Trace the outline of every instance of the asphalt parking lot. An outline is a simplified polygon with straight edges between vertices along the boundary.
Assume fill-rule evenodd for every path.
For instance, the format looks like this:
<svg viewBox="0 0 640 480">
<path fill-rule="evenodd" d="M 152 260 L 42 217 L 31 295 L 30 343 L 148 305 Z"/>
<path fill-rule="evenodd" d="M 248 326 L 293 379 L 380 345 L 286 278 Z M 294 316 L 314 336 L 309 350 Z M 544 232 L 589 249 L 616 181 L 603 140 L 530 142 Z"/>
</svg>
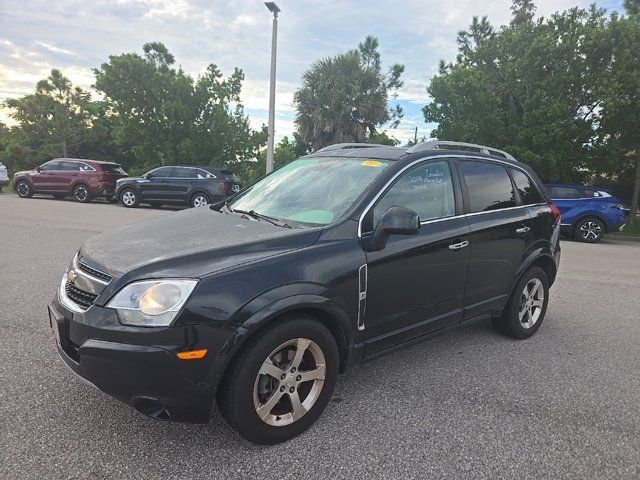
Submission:
<svg viewBox="0 0 640 480">
<path fill-rule="evenodd" d="M 216 411 L 207 426 L 155 422 L 76 380 L 57 357 L 46 317 L 46 303 L 52 298 L 65 267 L 82 241 L 101 231 L 159 215 L 172 215 L 171 210 L 129 209 L 107 204 L 83 204 L 45 199 L 21 199 L 6 193 L 0 195 L 0 478 L 309 478 L 599 478 L 640 479 L 640 243 L 606 240 L 597 246 L 564 241 L 561 269 L 552 293 L 547 316 L 538 334 L 528 341 L 515 341 L 494 333 L 488 321 L 454 331 L 360 366 L 339 379 L 334 398 L 319 421 L 309 431 L 293 441 L 270 448 L 248 444 L 226 426 Z"/>
</svg>

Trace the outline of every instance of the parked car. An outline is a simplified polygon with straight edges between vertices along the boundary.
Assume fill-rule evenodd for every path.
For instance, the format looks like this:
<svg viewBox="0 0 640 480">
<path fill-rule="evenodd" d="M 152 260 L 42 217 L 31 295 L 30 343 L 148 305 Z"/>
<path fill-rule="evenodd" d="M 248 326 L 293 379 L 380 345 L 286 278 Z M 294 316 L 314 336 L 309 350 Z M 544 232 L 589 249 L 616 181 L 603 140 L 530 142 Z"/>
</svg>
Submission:
<svg viewBox="0 0 640 480">
<path fill-rule="evenodd" d="M 564 235 L 571 236 L 582 242 L 593 243 L 600 241 L 606 233 L 621 231 L 625 222 L 625 215 L 629 213 L 629 208 L 622 204 L 620 200 L 604 190 L 589 186 L 571 185 L 545 185 L 552 200 L 557 206 L 561 213 L 561 231 Z"/>
<path fill-rule="evenodd" d="M 136 207 L 141 203 L 146 203 L 156 207 L 166 204 L 189 205 L 193 207 L 201 207 L 221 200 L 242 189 L 239 179 L 229 170 L 208 167 L 186 166 L 164 166 L 152 170 L 138 178 L 130 177 L 117 182 L 117 197 L 123 206 L 130 208 Z"/>
<path fill-rule="evenodd" d="M 105 392 L 152 418 L 188 422 L 207 422 L 215 399 L 228 423 L 250 441 L 267 444 L 287 440 L 309 428 L 330 400 L 338 374 L 365 360 L 455 326 L 491 316 L 495 329 L 517 339 L 530 338 L 541 326 L 560 259 L 559 213 L 533 171 L 506 153 L 486 147 L 448 142 L 425 142 L 409 148 L 336 144 L 297 160 L 272 173 L 228 201 L 205 208 L 191 209 L 103 233 L 84 243 L 71 262 L 48 309 L 60 356 L 73 371 Z"/>
<path fill-rule="evenodd" d="M 8 185 L 9 181 L 8 174 L 6 166 L 4 166 L 0 161 L 0 190 L 1 192 L 2 188 Z"/>
<path fill-rule="evenodd" d="M 115 186 L 117 180 L 127 176 L 126 172 L 116 163 L 85 159 L 65 158 L 57 158 L 43 164 L 33 170 L 17 172 L 14 176 L 14 189 L 21 198 L 29 198 L 36 194 L 52 194 L 56 199 L 71 196 L 77 201 L 85 203 L 89 202 L 95 197 L 103 197 L 109 201 L 115 201 Z"/>
</svg>

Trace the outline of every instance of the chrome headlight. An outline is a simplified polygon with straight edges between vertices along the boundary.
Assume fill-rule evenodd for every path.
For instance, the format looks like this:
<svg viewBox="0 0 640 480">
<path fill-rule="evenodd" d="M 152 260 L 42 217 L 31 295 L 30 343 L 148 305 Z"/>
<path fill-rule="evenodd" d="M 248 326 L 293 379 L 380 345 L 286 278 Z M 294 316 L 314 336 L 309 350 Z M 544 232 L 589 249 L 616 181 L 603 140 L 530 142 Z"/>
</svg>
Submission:
<svg viewBox="0 0 640 480">
<path fill-rule="evenodd" d="M 153 327 L 170 325 L 191 294 L 197 283 L 197 280 L 187 279 L 166 279 L 162 280 L 149 280 L 133 282 L 122 288 L 111 300 L 106 306 L 116 310 L 121 323 L 132 326 L 148 326 Z"/>
</svg>

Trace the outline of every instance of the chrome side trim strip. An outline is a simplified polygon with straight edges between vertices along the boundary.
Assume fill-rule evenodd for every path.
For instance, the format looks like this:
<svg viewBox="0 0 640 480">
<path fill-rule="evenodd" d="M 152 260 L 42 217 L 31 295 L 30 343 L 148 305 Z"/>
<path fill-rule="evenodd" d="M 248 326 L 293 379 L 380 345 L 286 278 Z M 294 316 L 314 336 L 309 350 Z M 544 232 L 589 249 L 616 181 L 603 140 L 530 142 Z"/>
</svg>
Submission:
<svg viewBox="0 0 640 480">
<path fill-rule="evenodd" d="M 363 264 L 358 271 L 358 317 L 357 321 L 358 329 L 361 331 L 365 329 L 364 320 L 365 313 L 366 307 L 366 302 L 368 283 L 368 269 L 367 264 Z"/>
</svg>

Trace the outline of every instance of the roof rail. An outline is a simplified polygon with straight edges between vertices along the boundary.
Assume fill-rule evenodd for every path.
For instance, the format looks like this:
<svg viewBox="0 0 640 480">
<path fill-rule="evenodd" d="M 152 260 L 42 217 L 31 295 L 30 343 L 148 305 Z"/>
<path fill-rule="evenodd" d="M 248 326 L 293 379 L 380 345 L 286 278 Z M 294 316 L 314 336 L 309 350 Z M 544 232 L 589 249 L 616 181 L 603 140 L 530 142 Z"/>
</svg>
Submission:
<svg viewBox="0 0 640 480">
<path fill-rule="evenodd" d="M 387 145 L 376 144 L 364 143 L 339 143 L 324 147 L 314 153 L 322 152 L 338 150 L 356 148 L 375 148 L 386 147 Z"/>
<path fill-rule="evenodd" d="M 509 159 L 513 161 L 517 161 L 512 155 L 502 150 L 487 146 L 469 143 L 449 141 L 433 140 L 434 141 L 421 142 L 407 149 L 407 153 L 413 153 L 428 150 L 438 150 L 442 149 L 447 150 L 473 150 L 482 153 Z"/>
</svg>

